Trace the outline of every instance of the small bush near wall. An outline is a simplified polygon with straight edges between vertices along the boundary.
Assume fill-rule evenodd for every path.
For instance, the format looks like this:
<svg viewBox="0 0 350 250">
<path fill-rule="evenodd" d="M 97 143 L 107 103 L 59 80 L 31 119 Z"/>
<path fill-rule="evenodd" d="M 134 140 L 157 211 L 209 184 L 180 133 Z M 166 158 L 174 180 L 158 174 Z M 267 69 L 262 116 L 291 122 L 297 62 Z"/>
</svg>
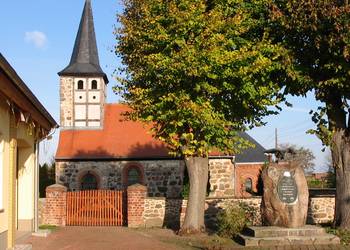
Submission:
<svg viewBox="0 0 350 250">
<path fill-rule="evenodd" d="M 223 210 L 219 213 L 217 218 L 218 220 L 218 234 L 223 237 L 229 238 L 233 238 L 237 236 L 244 228 L 250 224 L 250 222 L 249 218 L 251 215 L 249 211 L 250 211 L 250 209 L 246 210 L 248 206 L 242 203 L 237 204 L 239 205 L 231 205 L 224 210 Z"/>
<path fill-rule="evenodd" d="M 337 236 L 341 239 L 341 244 L 344 245 L 349 246 L 350 244 L 350 232 L 349 230 L 335 229 L 330 227 L 326 227 L 327 234 L 328 233 L 329 233 L 333 234 Z"/>
</svg>

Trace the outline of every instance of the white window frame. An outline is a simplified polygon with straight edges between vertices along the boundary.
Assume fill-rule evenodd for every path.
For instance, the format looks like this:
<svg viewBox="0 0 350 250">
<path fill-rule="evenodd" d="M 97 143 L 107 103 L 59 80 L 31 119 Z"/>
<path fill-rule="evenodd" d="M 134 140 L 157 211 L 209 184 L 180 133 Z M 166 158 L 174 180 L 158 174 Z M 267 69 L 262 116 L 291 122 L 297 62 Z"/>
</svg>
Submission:
<svg viewBox="0 0 350 250">
<path fill-rule="evenodd" d="M 3 141 L 0 136 L 0 212 L 4 211 L 4 163 L 3 165 L 4 159 L 4 141 Z"/>
</svg>

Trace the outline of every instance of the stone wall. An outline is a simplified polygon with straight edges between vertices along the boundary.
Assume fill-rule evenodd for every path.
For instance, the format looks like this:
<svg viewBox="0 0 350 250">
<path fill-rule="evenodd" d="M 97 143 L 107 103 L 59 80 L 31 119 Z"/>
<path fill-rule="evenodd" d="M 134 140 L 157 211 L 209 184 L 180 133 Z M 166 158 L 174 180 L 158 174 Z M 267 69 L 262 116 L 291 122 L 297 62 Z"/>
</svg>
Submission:
<svg viewBox="0 0 350 250">
<path fill-rule="evenodd" d="M 99 189 L 107 189 L 111 190 L 118 189 L 125 189 L 127 186 L 127 168 L 135 166 L 140 169 L 140 173 L 142 176 L 141 184 L 146 185 L 149 197 L 160 197 L 177 198 L 181 196 L 183 185 L 183 178 L 185 165 L 182 160 L 155 160 L 133 161 L 56 161 L 56 183 L 66 186 L 69 191 L 77 191 L 81 189 L 81 179 L 85 174 L 90 173 L 97 177 Z M 230 197 L 234 196 L 235 190 L 235 166 L 230 159 L 209 159 L 209 165 L 210 197 Z"/>
<path fill-rule="evenodd" d="M 335 200 L 334 196 L 328 196 L 324 197 L 314 197 L 309 200 L 308 217 L 308 223 L 313 224 L 323 223 L 327 223 L 332 222 L 334 218 Z"/>
<path fill-rule="evenodd" d="M 234 194 L 235 177 L 234 174 L 234 165 L 231 159 L 210 159 L 209 164 L 209 172 L 210 192 L 209 197 L 222 197 L 233 196 Z"/>
<path fill-rule="evenodd" d="M 60 125 L 63 127 L 72 127 L 73 125 L 73 118 L 74 114 L 73 109 L 73 92 L 74 84 L 73 80 L 75 80 L 71 77 L 61 77 L 60 80 Z"/>
<path fill-rule="evenodd" d="M 178 228 L 183 221 L 186 210 L 187 200 L 175 199 L 157 198 L 147 197 L 144 202 L 143 222 L 145 227 L 161 227 Z M 260 214 L 261 197 L 252 197 L 248 198 L 209 198 L 206 200 L 205 213 L 205 222 L 207 227 L 215 228 L 217 220 L 216 217 L 218 212 L 232 205 L 236 205 L 240 203 L 244 204 L 249 212 L 253 225 L 261 225 L 261 212 Z M 311 197 L 309 203 L 308 220 L 307 224 L 313 224 L 328 223 L 333 221 L 334 213 L 334 197 Z"/>
<path fill-rule="evenodd" d="M 158 227 L 179 228 L 184 219 L 186 211 L 187 204 L 187 200 L 178 199 L 174 199 L 158 198 L 146 197 L 144 205 L 144 211 L 143 216 L 144 226 L 149 227 Z M 251 210 L 254 216 L 253 221 L 254 225 L 258 225 L 261 224 L 260 206 L 261 198 L 257 198 L 242 199 L 228 198 L 223 198 L 219 199 L 213 198 L 209 198 L 206 200 L 205 211 L 205 222 L 207 227 L 212 228 L 216 228 L 217 216 L 218 212 L 226 208 L 231 205 L 236 204 L 242 203 L 247 205 Z"/>
<path fill-rule="evenodd" d="M 100 161 L 64 162 L 60 161 L 56 162 L 56 183 L 66 186 L 69 191 L 73 191 L 80 190 L 82 177 L 89 172 L 97 177 L 99 189 L 107 189 L 111 190 L 118 189 L 123 189 L 127 187 L 127 169 L 131 167 L 136 167 L 140 170 L 141 178 L 141 184 L 146 185 L 147 187 L 148 196 L 153 197 L 180 197 L 182 191 L 183 181 L 184 165 L 183 161 L 177 160 L 152 160 L 148 161 L 139 161 L 135 162 L 127 161 Z"/>
</svg>

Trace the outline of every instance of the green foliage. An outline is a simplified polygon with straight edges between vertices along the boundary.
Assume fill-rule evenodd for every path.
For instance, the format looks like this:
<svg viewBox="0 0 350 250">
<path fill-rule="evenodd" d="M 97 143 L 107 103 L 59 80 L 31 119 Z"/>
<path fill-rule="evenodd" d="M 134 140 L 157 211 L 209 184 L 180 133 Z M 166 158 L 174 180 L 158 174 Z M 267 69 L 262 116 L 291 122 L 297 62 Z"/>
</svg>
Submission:
<svg viewBox="0 0 350 250">
<path fill-rule="evenodd" d="M 307 179 L 307 183 L 309 188 L 335 188 L 335 177 L 334 173 L 329 173 L 327 177 L 328 178 L 322 179 L 317 179 L 308 177 Z"/>
<path fill-rule="evenodd" d="M 339 237 L 342 245 L 350 245 L 350 231 L 348 230 L 340 229 L 336 229 L 329 227 L 326 228 L 327 233 L 330 233 L 335 235 Z"/>
<path fill-rule="evenodd" d="M 46 187 L 51 185 L 54 184 L 55 184 L 55 163 L 56 162 L 52 161 L 49 166 L 47 163 L 39 166 L 39 194 L 40 198 L 45 198 L 46 196 Z"/>
<path fill-rule="evenodd" d="M 54 225 L 50 225 L 44 224 L 42 225 L 41 226 L 40 224 L 39 229 L 44 230 L 49 230 L 54 231 L 58 229 L 58 227 Z"/>
<path fill-rule="evenodd" d="M 237 205 L 232 205 L 221 211 L 220 212 L 217 217 L 218 221 L 218 234 L 223 237 L 230 238 L 235 238 L 238 234 L 242 232 L 243 229 L 251 223 L 251 217 L 253 216 L 252 212 L 247 205 L 241 203 Z"/>
<path fill-rule="evenodd" d="M 322 181 L 317 179 L 311 178 L 312 179 L 308 179 L 307 182 L 309 188 L 324 188 L 326 187 L 326 183 Z"/>
<path fill-rule="evenodd" d="M 206 157 L 210 152 L 218 150 L 223 153 L 234 154 L 251 145 L 237 135 L 237 131 L 243 131 L 248 127 L 263 125 L 262 117 L 277 112 L 269 107 L 277 105 L 283 99 L 278 93 L 280 89 L 279 81 L 285 78 L 284 74 L 285 70 L 280 62 L 285 56 L 285 50 L 277 44 L 272 44 L 269 38 L 269 33 L 263 27 L 267 25 L 269 0 L 214 0 L 210 1 L 202 0 L 124 0 L 125 8 L 124 13 L 119 16 L 121 27 L 116 30 L 117 45 L 116 52 L 125 66 L 121 71 L 120 84 L 114 88 L 134 110 L 127 114 L 132 119 L 136 119 L 151 123 L 156 137 L 167 143 L 174 155 Z"/>
<path fill-rule="evenodd" d="M 286 66 L 288 70 L 288 76 L 283 83 L 285 86 L 285 93 L 304 96 L 309 91 L 314 91 L 316 99 L 322 102 L 318 109 L 311 112 L 313 121 L 317 124 L 317 129 L 308 131 L 317 135 L 325 145 L 330 145 L 333 131 L 337 129 L 343 129 L 349 126 L 346 119 L 350 95 L 350 86 L 349 82 L 350 78 L 350 25 L 349 21 L 350 17 L 350 8 L 346 2 L 340 1 L 319 1 L 307 0 L 303 1 L 295 0 L 272 0 L 271 22 L 269 27 L 273 32 L 275 43 L 282 44 L 288 51 L 288 58 Z"/>
</svg>

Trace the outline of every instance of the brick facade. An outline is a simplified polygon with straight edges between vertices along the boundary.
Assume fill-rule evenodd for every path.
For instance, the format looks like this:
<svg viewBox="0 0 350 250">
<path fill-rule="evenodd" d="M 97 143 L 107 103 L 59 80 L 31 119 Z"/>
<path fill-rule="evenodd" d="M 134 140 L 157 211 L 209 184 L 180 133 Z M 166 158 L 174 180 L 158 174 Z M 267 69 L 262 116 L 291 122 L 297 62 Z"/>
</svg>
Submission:
<svg viewBox="0 0 350 250">
<path fill-rule="evenodd" d="M 66 224 L 66 209 L 67 203 L 66 196 L 67 188 L 64 186 L 57 184 L 53 184 L 55 185 L 48 186 L 46 189 L 46 197 L 44 210 L 44 214 L 43 223 L 45 224 L 61 226 L 65 226 Z"/>
<path fill-rule="evenodd" d="M 236 163 L 235 166 L 235 197 L 245 197 L 243 198 L 251 197 L 253 193 L 257 193 L 258 191 L 259 175 L 264 163 Z M 252 192 L 247 192 L 246 190 L 245 183 L 247 180 L 251 180 L 252 188 Z"/>
<path fill-rule="evenodd" d="M 139 184 L 134 184 L 136 185 L 129 186 L 127 190 L 127 219 L 128 227 L 140 227 L 144 225 L 144 222 L 143 213 L 145 209 L 145 201 L 147 194 L 147 187 Z"/>
</svg>

